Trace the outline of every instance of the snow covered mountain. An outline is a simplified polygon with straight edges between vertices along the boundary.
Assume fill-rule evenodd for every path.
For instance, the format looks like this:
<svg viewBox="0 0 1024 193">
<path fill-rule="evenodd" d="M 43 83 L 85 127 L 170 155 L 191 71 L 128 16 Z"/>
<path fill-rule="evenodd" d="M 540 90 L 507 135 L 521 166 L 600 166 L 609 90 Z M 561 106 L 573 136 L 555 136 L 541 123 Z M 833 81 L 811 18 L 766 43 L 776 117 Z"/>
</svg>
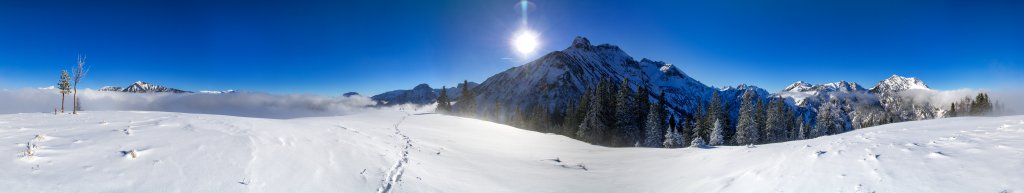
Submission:
<svg viewBox="0 0 1024 193">
<path fill-rule="evenodd" d="M 420 84 L 409 90 L 396 90 L 387 92 L 372 96 L 371 99 L 377 102 L 377 106 L 384 106 L 402 104 L 411 104 L 422 105 L 435 103 L 440 94 L 441 88 L 433 88 L 427 84 Z M 462 89 L 465 85 L 461 83 L 453 88 L 447 88 L 448 97 L 454 99 L 459 97 Z M 469 88 L 471 89 L 477 86 L 479 84 L 474 82 L 469 82 Z"/>
<path fill-rule="evenodd" d="M 661 92 L 665 92 L 669 110 L 678 118 L 695 111 L 699 104 L 710 100 L 713 91 L 720 91 L 724 102 L 733 104 L 728 105 L 735 112 L 739 107 L 737 98 L 746 90 L 752 90 L 759 93 L 761 97 L 768 97 L 767 91 L 754 86 L 742 85 L 735 87 L 727 87 L 720 89 L 708 86 L 687 75 L 678 66 L 648 59 L 635 60 L 617 46 L 608 44 L 594 45 L 586 37 L 576 37 L 570 46 L 563 50 L 549 53 L 529 63 L 509 69 L 488 78 L 475 89 L 478 112 L 491 112 L 500 107 L 504 114 L 514 109 L 540 106 L 549 109 L 563 109 L 572 104 L 576 103 L 588 88 L 594 88 L 603 79 L 607 79 L 618 86 L 624 79 L 628 79 L 631 89 L 636 90 L 641 87 L 649 87 L 652 99 Z"/>
<path fill-rule="evenodd" d="M 935 113 L 940 110 L 928 104 L 912 101 L 910 97 L 906 97 L 904 92 L 915 90 L 930 90 L 921 79 L 893 75 L 881 81 L 870 89 L 865 89 L 858 84 L 844 81 L 815 85 L 801 81 L 794 82 L 776 95 L 787 98 L 791 104 L 805 108 L 815 114 L 822 105 L 829 105 L 839 110 L 841 119 L 845 120 L 850 128 L 858 128 L 894 122 L 920 120 L 936 118 Z"/>
<path fill-rule="evenodd" d="M 788 103 L 801 107 L 805 115 L 805 122 L 812 123 L 823 105 L 830 109 L 829 113 L 834 113 L 833 117 L 838 120 L 844 130 L 848 130 L 882 124 L 879 119 L 885 119 L 887 115 L 883 111 L 881 106 L 878 102 L 877 96 L 871 93 L 866 89 L 855 83 L 843 81 L 814 85 L 801 81 L 797 81 L 774 95 L 786 98 Z"/>
<path fill-rule="evenodd" d="M 755 146 L 721 146 L 713 148 L 611 148 L 592 145 L 562 136 L 529 131 L 485 121 L 416 111 L 373 110 L 344 116 L 289 119 L 270 119 L 201 114 L 135 111 L 86 111 L 76 115 L 29 113 L 0 115 L 1 168 L 0 185 L 7 192 L 472 192 L 648 192 L 652 193 L 689 192 L 1018 192 L 1024 188 L 1024 120 L 1024 116 L 990 117 L 963 117 L 892 124 L 811 139 Z"/>
<path fill-rule="evenodd" d="M 877 85 L 871 88 L 871 91 L 877 93 L 892 93 L 899 92 L 907 90 L 915 89 L 926 90 L 931 90 L 922 80 L 914 77 L 904 77 L 896 75 L 893 75 L 888 78 L 877 83 Z"/>
<path fill-rule="evenodd" d="M 811 85 L 808 83 L 802 81 L 798 81 L 786 87 L 785 92 L 859 92 L 867 90 L 856 83 L 852 83 L 844 81 L 817 85 Z"/>
<path fill-rule="evenodd" d="M 926 101 L 914 101 L 909 97 L 905 97 L 904 92 L 921 91 L 927 91 L 931 89 L 922 81 L 916 78 L 910 78 L 894 75 L 881 81 L 875 86 L 871 88 L 871 92 L 878 95 L 879 100 L 882 106 L 898 120 L 894 121 L 902 121 L 919 120 L 935 118 L 940 109 L 934 107 Z"/>
<path fill-rule="evenodd" d="M 378 105 L 411 104 L 418 104 L 420 105 L 434 103 L 439 93 L 435 93 L 433 88 L 426 84 L 420 84 L 410 90 L 402 90 L 390 91 L 370 97 L 374 100 L 378 102 Z"/>
<path fill-rule="evenodd" d="M 124 88 L 120 87 L 110 86 L 106 86 L 100 89 L 102 91 L 115 91 L 119 92 L 140 93 L 193 93 L 190 91 L 186 91 L 178 89 L 166 87 L 154 84 L 147 83 L 142 81 L 137 81 L 132 84 Z"/>
<path fill-rule="evenodd" d="M 865 94 L 869 91 L 858 84 L 845 81 L 814 85 L 803 81 L 798 81 L 790 85 L 776 95 L 791 98 L 794 105 L 805 106 L 809 102 L 821 102 L 821 99 L 828 99 L 832 96 L 839 97 L 855 97 L 861 94 Z M 807 97 L 817 101 L 806 101 Z"/>
</svg>

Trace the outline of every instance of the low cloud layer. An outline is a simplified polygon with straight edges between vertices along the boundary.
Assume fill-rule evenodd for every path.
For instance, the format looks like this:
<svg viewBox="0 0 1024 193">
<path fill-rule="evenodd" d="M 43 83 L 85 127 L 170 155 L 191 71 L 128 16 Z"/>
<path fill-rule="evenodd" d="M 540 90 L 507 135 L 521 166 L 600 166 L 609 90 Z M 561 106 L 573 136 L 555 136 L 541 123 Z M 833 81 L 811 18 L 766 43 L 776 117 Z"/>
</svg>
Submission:
<svg viewBox="0 0 1024 193">
<path fill-rule="evenodd" d="M 902 95 L 911 99 L 916 103 L 927 103 L 932 105 L 932 106 L 941 108 L 943 107 L 947 108 L 952 103 L 957 102 L 967 97 L 974 98 L 981 90 L 966 89 L 948 90 L 943 91 L 937 90 L 920 90 L 914 89 L 912 90 L 907 90 L 900 93 Z"/>
<path fill-rule="evenodd" d="M 908 90 L 900 93 L 900 94 L 913 100 L 917 103 L 922 104 L 926 103 L 938 108 L 949 108 L 950 104 L 964 99 L 968 97 L 974 99 L 978 93 L 983 92 L 987 93 L 992 101 L 1001 104 L 1005 108 L 1006 112 L 1001 112 L 999 113 L 1016 114 L 1024 113 L 1024 91 L 1020 90 L 1014 91 L 989 91 L 970 89 L 958 89 L 956 90 L 947 90 L 943 91 L 937 90 Z"/>
<path fill-rule="evenodd" d="M 357 112 L 375 103 L 370 98 L 361 96 L 341 97 L 332 97 L 308 95 L 276 95 L 261 93 L 196 94 L 136 93 L 128 93 L 87 90 L 79 90 L 79 96 L 84 110 L 91 111 L 123 110 L 156 111 L 210 114 L 282 119 L 303 117 L 344 115 Z M 52 112 L 54 108 L 59 108 L 61 96 L 57 90 L 49 89 L 25 89 L 23 90 L 6 90 L 0 91 L 0 114 L 44 112 Z M 71 97 L 67 96 L 65 107 L 66 111 L 70 112 L 72 103 Z"/>
<path fill-rule="evenodd" d="M 1008 114 L 1013 114 L 1017 115 L 1024 114 L 1024 90 L 1008 90 L 1010 91 L 1005 91 L 991 92 L 990 97 L 998 102 L 1006 108 Z"/>
</svg>

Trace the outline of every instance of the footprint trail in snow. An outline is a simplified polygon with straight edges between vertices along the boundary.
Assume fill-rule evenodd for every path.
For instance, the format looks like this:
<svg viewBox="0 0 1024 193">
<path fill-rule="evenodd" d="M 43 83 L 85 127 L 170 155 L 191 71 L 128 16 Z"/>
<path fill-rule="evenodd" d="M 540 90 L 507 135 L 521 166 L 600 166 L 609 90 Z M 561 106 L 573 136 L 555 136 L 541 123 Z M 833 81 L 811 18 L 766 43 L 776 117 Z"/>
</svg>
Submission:
<svg viewBox="0 0 1024 193">
<path fill-rule="evenodd" d="M 393 167 L 387 172 L 377 193 L 388 193 L 395 187 L 402 176 L 406 165 L 408 163 L 408 159 L 409 149 L 412 145 L 411 139 L 407 136 L 403 134 L 399 128 L 400 124 L 410 115 L 407 112 L 400 120 L 393 125 L 394 130 L 396 135 L 401 137 L 400 141 L 404 143 L 401 150 L 400 154 L 400 158 L 396 161 Z"/>
</svg>

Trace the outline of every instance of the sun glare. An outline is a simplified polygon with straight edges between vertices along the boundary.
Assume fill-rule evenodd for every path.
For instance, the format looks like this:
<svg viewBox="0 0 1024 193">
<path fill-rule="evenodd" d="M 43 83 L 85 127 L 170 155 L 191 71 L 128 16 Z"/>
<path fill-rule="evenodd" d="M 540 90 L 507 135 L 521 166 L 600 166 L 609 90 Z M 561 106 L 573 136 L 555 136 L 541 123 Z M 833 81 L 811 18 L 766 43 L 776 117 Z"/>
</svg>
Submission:
<svg viewBox="0 0 1024 193">
<path fill-rule="evenodd" d="M 527 30 L 523 30 L 518 32 L 512 40 L 513 47 L 522 55 L 528 55 L 534 52 L 537 48 L 539 44 L 538 38 L 537 34 L 531 31 Z"/>
</svg>

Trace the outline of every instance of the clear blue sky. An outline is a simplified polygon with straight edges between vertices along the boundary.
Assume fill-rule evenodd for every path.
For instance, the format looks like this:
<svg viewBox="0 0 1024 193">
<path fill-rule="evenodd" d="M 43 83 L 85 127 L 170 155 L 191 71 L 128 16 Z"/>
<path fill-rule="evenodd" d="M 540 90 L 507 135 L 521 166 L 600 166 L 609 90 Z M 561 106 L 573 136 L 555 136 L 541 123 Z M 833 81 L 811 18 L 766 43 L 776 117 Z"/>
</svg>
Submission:
<svg viewBox="0 0 1024 193">
<path fill-rule="evenodd" d="M 48 86 L 56 82 L 60 68 L 72 65 L 76 54 L 86 53 L 93 70 L 83 85 L 94 88 L 106 85 L 123 86 L 139 80 L 190 90 L 242 89 L 278 93 L 303 93 L 337 95 L 351 90 L 370 95 L 393 89 L 408 89 L 420 83 L 452 86 L 464 79 L 480 82 L 496 73 L 523 63 L 510 46 L 508 41 L 519 26 L 518 1 L 203 1 L 99 1 L 0 0 L 0 88 L 13 89 Z M 540 33 L 542 53 L 566 48 L 576 34 L 588 37 L 595 43 L 616 43 L 636 59 L 649 58 L 674 64 L 704 83 L 717 86 L 749 83 L 775 91 L 797 80 L 819 83 L 846 80 L 870 86 L 892 74 L 920 77 L 934 88 L 1017 89 L 1024 78 L 1024 1 L 870 1 L 755 1 L 654 1 L 534 0 L 529 8 L 529 26 Z"/>
</svg>

